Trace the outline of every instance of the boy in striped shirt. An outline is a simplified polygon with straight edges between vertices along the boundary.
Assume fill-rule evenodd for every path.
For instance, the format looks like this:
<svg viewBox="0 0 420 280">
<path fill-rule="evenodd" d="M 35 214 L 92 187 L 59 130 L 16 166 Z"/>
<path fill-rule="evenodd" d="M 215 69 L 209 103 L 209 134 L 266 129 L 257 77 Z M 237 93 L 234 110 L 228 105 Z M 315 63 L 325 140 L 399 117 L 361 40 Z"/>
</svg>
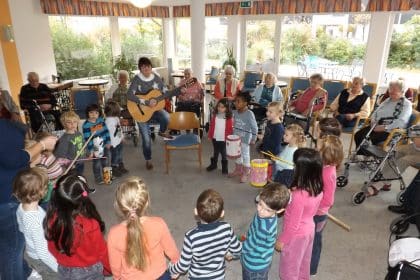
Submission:
<svg viewBox="0 0 420 280">
<path fill-rule="evenodd" d="M 224 217 L 224 204 L 223 199 L 219 193 L 212 189 L 208 189 L 201 193 L 197 200 L 196 207 L 194 211 L 196 216 L 200 217 L 200 221 L 196 227 L 188 231 L 185 235 L 183 248 L 180 260 L 175 264 L 170 264 L 169 270 L 173 278 L 177 278 L 179 274 L 184 274 L 188 272 L 189 280 L 196 280 L 200 279 L 213 280 L 225 279 L 225 256 L 229 255 L 229 258 L 239 256 L 242 248 L 241 244 L 234 233 L 230 224 L 219 220 Z"/>
<path fill-rule="evenodd" d="M 271 264 L 277 235 L 277 214 L 281 213 L 288 203 L 290 198 L 290 192 L 285 186 L 278 183 L 269 183 L 257 197 L 257 211 L 248 230 L 247 237 L 243 244 L 243 249 L 241 257 L 242 269 L 242 280 L 249 280 L 256 279 L 261 280 L 267 279 Z"/>
</svg>

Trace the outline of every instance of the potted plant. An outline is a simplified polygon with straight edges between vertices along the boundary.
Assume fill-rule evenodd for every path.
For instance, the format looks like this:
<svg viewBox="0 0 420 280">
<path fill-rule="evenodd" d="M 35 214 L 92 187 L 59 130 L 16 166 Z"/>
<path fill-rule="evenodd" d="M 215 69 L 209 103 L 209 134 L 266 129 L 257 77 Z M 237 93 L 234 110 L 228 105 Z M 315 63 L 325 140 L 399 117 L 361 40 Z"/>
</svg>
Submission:
<svg viewBox="0 0 420 280">
<path fill-rule="evenodd" d="M 115 57 L 113 66 L 112 67 L 112 75 L 115 82 L 118 79 L 117 75 L 119 70 L 126 70 L 129 74 L 130 79 L 134 76 L 132 72 L 132 71 L 136 69 L 136 65 L 134 61 L 130 59 L 128 59 L 124 54 L 118 55 L 120 56 Z"/>
<path fill-rule="evenodd" d="M 222 66 L 223 70 L 226 65 L 232 65 L 237 71 L 237 63 L 233 53 L 233 47 L 226 49 L 227 53 L 227 58 L 224 62 Z"/>
</svg>

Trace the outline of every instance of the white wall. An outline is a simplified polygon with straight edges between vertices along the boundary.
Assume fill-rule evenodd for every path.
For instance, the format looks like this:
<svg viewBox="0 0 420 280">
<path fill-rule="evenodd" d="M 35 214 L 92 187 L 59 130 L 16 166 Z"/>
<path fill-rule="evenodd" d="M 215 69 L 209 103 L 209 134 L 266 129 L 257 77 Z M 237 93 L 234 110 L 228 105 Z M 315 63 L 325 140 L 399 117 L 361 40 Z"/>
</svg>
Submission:
<svg viewBox="0 0 420 280">
<path fill-rule="evenodd" d="M 40 76 L 40 80 L 44 82 L 51 81 L 51 75 L 57 72 L 53 53 L 52 42 L 48 20 L 48 15 L 41 13 L 40 0 L 9 0 L 9 6 L 12 19 L 12 24 L 20 65 L 23 80 L 26 81 L 26 74 L 31 71 L 37 72 Z"/>
<path fill-rule="evenodd" d="M 1 44 L 0 47 L 0 88 L 8 90 L 10 93 L 10 91 L 7 74 L 6 71 L 4 59 Z"/>
</svg>

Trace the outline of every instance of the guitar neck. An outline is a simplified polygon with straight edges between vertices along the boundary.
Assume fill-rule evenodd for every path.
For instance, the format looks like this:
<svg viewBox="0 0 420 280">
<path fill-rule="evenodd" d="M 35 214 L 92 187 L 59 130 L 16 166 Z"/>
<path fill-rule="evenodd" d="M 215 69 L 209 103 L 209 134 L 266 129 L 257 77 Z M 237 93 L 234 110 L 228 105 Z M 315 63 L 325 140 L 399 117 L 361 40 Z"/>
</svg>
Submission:
<svg viewBox="0 0 420 280">
<path fill-rule="evenodd" d="M 156 98 L 155 98 L 157 102 L 158 102 L 165 99 L 170 98 L 174 96 L 178 96 L 181 92 L 181 88 L 177 87 L 179 88 L 175 88 L 174 90 L 168 91 L 160 96 Z"/>
</svg>

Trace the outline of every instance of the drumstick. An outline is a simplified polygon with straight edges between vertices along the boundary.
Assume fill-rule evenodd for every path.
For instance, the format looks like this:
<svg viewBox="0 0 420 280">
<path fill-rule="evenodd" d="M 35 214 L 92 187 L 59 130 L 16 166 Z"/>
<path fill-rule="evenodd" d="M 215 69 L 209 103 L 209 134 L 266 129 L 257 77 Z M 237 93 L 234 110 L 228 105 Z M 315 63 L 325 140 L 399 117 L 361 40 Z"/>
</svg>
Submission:
<svg viewBox="0 0 420 280">
<path fill-rule="evenodd" d="M 81 155 L 84 150 L 93 137 L 95 135 L 96 131 L 93 131 L 93 132 L 89 138 L 87 140 L 80 151 L 78 152 L 76 156 L 66 170 L 63 175 L 66 175 L 71 169 Z"/>
<path fill-rule="evenodd" d="M 271 157 L 271 159 L 277 160 L 285 163 L 289 165 L 294 166 L 294 163 L 288 161 L 278 157 L 270 153 L 269 153 L 262 151 L 260 152 L 262 153 L 270 157 Z"/>
<path fill-rule="evenodd" d="M 346 224 L 334 216 L 328 213 L 327 214 L 328 218 L 332 221 L 337 225 L 344 229 L 345 230 L 349 232 L 351 231 L 351 230 L 350 226 Z"/>
</svg>

